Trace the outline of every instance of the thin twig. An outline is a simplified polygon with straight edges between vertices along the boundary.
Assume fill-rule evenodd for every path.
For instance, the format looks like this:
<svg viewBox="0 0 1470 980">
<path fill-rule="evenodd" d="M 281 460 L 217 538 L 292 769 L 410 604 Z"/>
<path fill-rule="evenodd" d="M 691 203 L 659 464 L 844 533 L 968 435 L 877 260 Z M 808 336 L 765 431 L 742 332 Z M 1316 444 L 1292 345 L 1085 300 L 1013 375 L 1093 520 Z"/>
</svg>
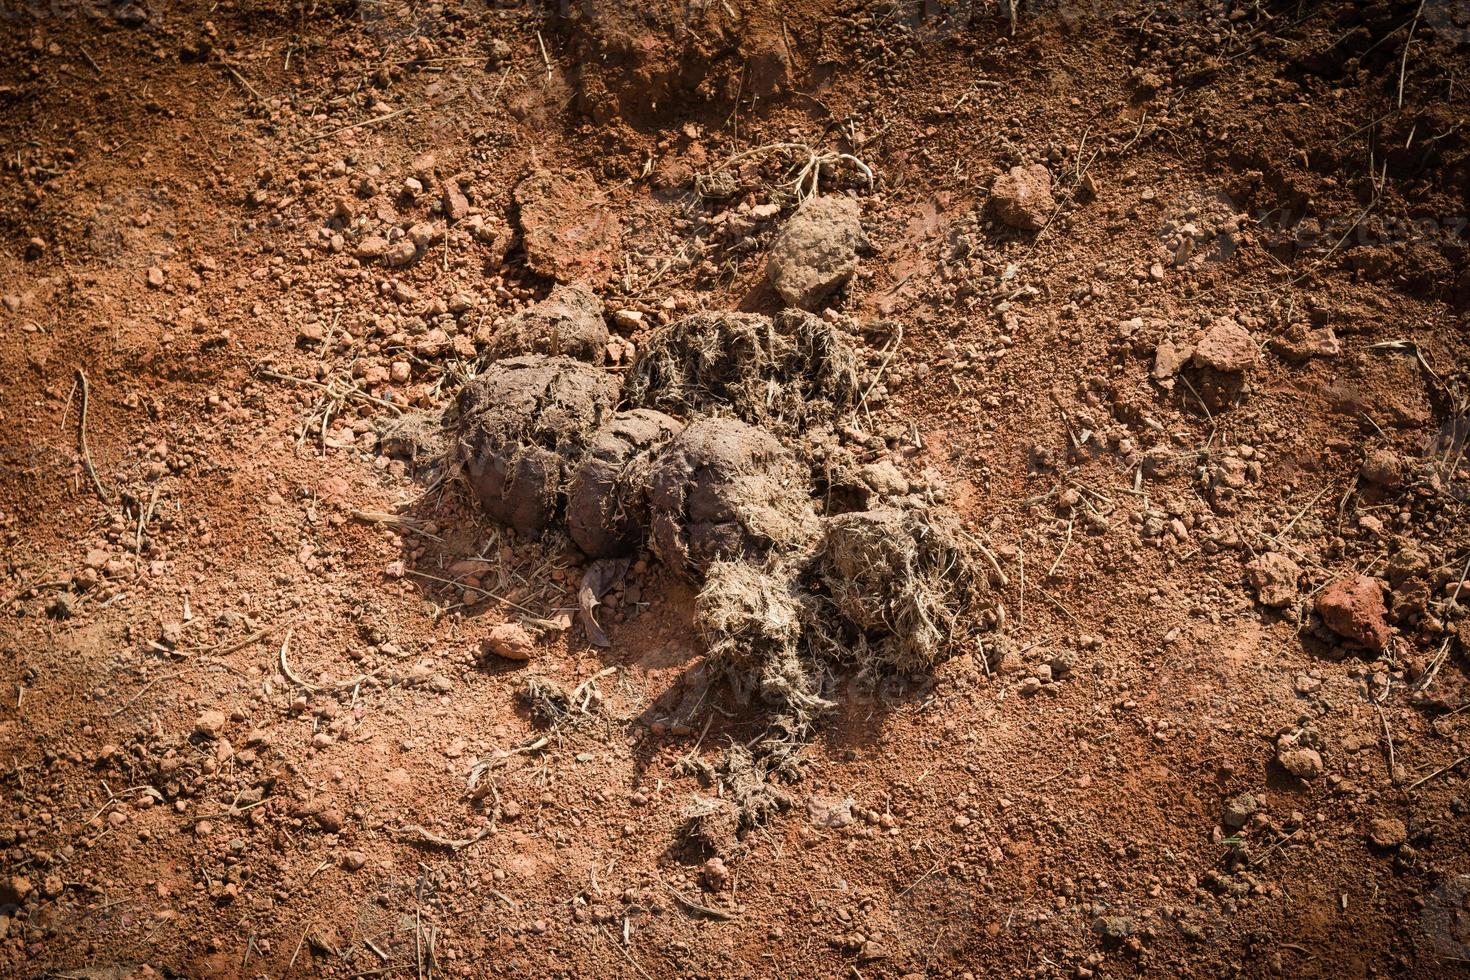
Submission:
<svg viewBox="0 0 1470 980">
<path fill-rule="evenodd" d="M 468 591 L 476 592 L 485 597 L 499 602 L 524 613 L 529 616 L 538 617 L 538 613 L 505 597 L 476 586 L 472 586 L 467 583 L 458 582 L 413 569 L 406 569 L 406 574 L 438 582 Z"/>
<path fill-rule="evenodd" d="M 1051 602 L 1072 621 L 1075 626 L 1082 627 L 1082 622 L 1059 600 L 1045 589 L 1038 587 L 1038 591 Z"/>
<path fill-rule="evenodd" d="M 141 698 L 144 693 L 160 680 L 164 680 L 175 679 L 181 676 L 178 672 L 160 677 L 156 677 L 148 681 L 136 692 L 134 696 L 117 709 L 110 714 L 109 717 L 116 717 L 124 712 Z"/>
<path fill-rule="evenodd" d="M 1251 867 L 1258 865 L 1270 855 L 1301 833 L 1301 827 L 1287 835 L 1279 839 L 1268 848 L 1250 862 Z"/>
<path fill-rule="evenodd" d="M 722 921 L 734 921 L 740 917 L 722 910 L 699 904 L 681 893 L 666 882 L 661 882 L 664 886 L 678 901 L 682 905 L 694 912 Z"/>
<path fill-rule="evenodd" d="M 96 61 L 85 45 L 78 45 L 79 51 L 92 69 L 101 77 L 106 74 Z"/>
<path fill-rule="evenodd" d="M 1470 755 L 1465 755 L 1456 759 L 1447 765 L 1425 776 L 1406 787 L 1408 791 L 1412 791 L 1421 785 L 1457 767 L 1463 763 L 1470 760 Z"/>
<path fill-rule="evenodd" d="M 272 627 L 265 627 L 239 640 L 230 643 L 200 651 L 201 653 L 222 656 L 228 655 L 255 643 L 264 638 L 271 632 Z"/>
<path fill-rule="evenodd" d="M 545 69 L 547 81 L 550 81 L 553 73 L 551 63 L 548 54 L 541 32 L 537 29 L 536 36 L 541 57 Z"/>
<path fill-rule="evenodd" d="M 1395 782 L 1395 772 L 1396 768 L 1394 743 L 1392 733 L 1381 705 L 1375 702 L 1375 706 L 1386 738 L 1386 756 L 1390 782 Z"/>
<path fill-rule="evenodd" d="M 232 65 L 227 62 L 220 61 L 212 63 L 224 70 L 252 96 L 257 102 L 265 102 L 264 98 L 244 76 Z"/>
<path fill-rule="evenodd" d="M 311 928 L 310 923 L 304 930 L 289 962 L 286 972 L 289 974 L 295 963 L 306 941 L 307 936 Z"/>
<path fill-rule="evenodd" d="M 294 673 L 288 662 L 287 653 L 294 629 L 288 628 L 279 652 L 278 660 L 282 675 L 291 683 L 311 693 L 350 690 L 376 677 L 376 672 L 369 674 L 361 674 L 352 679 L 327 685 L 312 684 Z"/>
<path fill-rule="evenodd" d="M 304 145 L 360 128 L 376 126 L 395 118 L 417 110 L 422 107 L 416 106 L 410 106 L 363 121 L 345 126 L 305 138 L 291 145 L 293 149 L 298 148 Z M 460 98 L 461 94 L 457 94 L 429 107 L 429 112 L 445 107 Z"/>
<path fill-rule="evenodd" d="M 411 842 L 428 844 L 454 851 L 459 851 L 480 842 L 490 835 L 490 828 L 484 828 L 473 837 L 462 839 L 449 839 L 436 834 L 417 824 L 412 824 L 389 831 L 401 839 L 406 839 Z"/>
<path fill-rule="evenodd" d="M 894 338 L 887 347 L 872 380 L 862 394 L 859 400 L 860 406 L 866 406 L 867 399 L 880 382 L 883 374 L 897 349 L 901 345 L 903 337 L 903 328 L 901 323 L 896 323 Z"/>
<path fill-rule="evenodd" d="M 1024 625 L 1025 597 L 1026 588 L 1023 535 L 1017 538 L 1017 552 L 1019 581 L 1018 592 L 1018 624 Z"/>
<path fill-rule="evenodd" d="M 1047 574 L 1047 578 L 1052 578 L 1055 574 L 1063 559 L 1072 537 L 1074 521 L 1069 519 L 1067 525 L 1065 538 L 1057 557 Z"/>
<path fill-rule="evenodd" d="M 960 532 L 988 561 L 996 575 L 997 584 L 1002 588 L 1008 587 L 1009 579 L 1004 572 L 995 554 L 983 543 L 961 528 Z"/>
<path fill-rule="evenodd" d="M 323 391 L 340 398 L 353 398 L 388 408 L 402 415 L 403 408 L 396 404 L 368 394 L 353 386 L 342 392 L 333 386 L 312 380 L 279 373 L 263 367 L 256 367 L 253 373 L 265 378 L 299 385 Z"/>
<path fill-rule="evenodd" d="M 1424 8 L 1424 0 L 1421 0 L 1411 23 L 1402 54 L 1399 76 L 1396 106 L 1401 109 L 1403 105 L 1407 60 L 1409 52 L 1419 20 Z"/>
<path fill-rule="evenodd" d="M 89 399 L 89 384 L 85 373 L 80 367 L 75 370 L 80 391 L 79 434 L 79 446 L 82 454 L 84 468 L 90 479 L 98 496 L 104 504 L 112 505 L 111 498 L 98 477 L 90 453 L 87 440 L 87 426 Z"/>
<path fill-rule="evenodd" d="M 921 883 L 932 875 L 940 868 L 943 863 L 943 857 L 934 864 L 934 865 L 908 885 L 897 897 L 901 898 L 905 897 Z"/>
<path fill-rule="evenodd" d="M 645 980 L 653 980 L 650 976 L 638 963 L 624 946 L 616 942 L 607 932 L 608 931 L 599 925 L 599 931 L 624 957 Z"/>
</svg>

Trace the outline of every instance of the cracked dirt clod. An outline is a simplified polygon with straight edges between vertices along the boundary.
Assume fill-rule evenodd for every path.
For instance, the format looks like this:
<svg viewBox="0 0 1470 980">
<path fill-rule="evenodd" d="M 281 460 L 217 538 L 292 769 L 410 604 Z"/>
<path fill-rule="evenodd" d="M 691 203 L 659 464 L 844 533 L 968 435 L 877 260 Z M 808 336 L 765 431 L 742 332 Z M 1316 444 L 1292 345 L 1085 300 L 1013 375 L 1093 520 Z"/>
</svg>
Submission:
<svg viewBox="0 0 1470 980">
<path fill-rule="evenodd" d="M 1043 228 L 1055 207 L 1051 189 L 1052 179 L 1049 171 L 1042 163 L 1029 166 L 1017 166 L 996 178 L 992 186 L 990 202 L 994 214 L 1002 223 L 1018 229 L 1034 231 Z"/>
<path fill-rule="evenodd" d="M 825 521 L 820 571 L 838 615 L 858 631 L 851 649 L 859 661 L 869 660 L 901 670 L 926 671 L 960 648 L 974 628 L 974 615 L 987 589 L 981 568 L 951 515 L 935 511 L 882 509 L 841 515 Z"/>
<path fill-rule="evenodd" d="M 663 413 L 647 409 L 638 409 L 617 413 L 589 439 L 586 455 L 574 472 L 567 491 L 567 527 L 573 542 L 590 558 L 611 558 L 628 554 L 638 547 L 648 528 L 647 475 L 655 454 L 683 429 L 682 423 Z"/>
<path fill-rule="evenodd" d="M 1391 636 L 1382 590 L 1375 579 L 1359 574 L 1347 574 L 1333 581 L 1316 598 L 1315 609 L 1329 629 L 1340 636 L 1380 653 L 1386 650 Z"/>
<path fill-rule="evenodd" d="M 593 180 L 585 174 L 575 173 L 568 176 L 539 169 L 521 180 L 514 189 L 513 196 L 516 203 L 527 263 L 533 271 L 564 282 L 585 281 L 596 283 L 604 281 L 615 267 L 622 248 L 622 227 L 616 211 Z"/>
<path fill-rule="evenodd" d="M 1279 764 L 1290 774 L 1304 780 L 1312 780 L 1321 776 L 1324 770 L 1324 763 L 1319 751 L 1313 748 L 1296 744 L 1294 740 L 1284 739 L 1278 743 L 1276 759 Z"/>
<path fill-rule="evenodd" d="M 776 237 L 766 265 L 767 276 L 777 292 L 788 305 L 811 311 L 819 309 L 830 295 L 853 276 L 858 266 L 858 254 L 869 247 L 861 225 L 861 208 L 855 199 L 836 195 L 810 198 L 789 218 Z"/>
<path fill-rule="evenodd" d="M 492 627 L 484 642 L 484 649 L 489 653 L 506 659 L 518 661 L 526 661 L 536 658 L 536 644 L 534 639 L 526 629 L 518 623 L 506 622 Z"/>
<path fill-rule="evenodd" d="M 1395 490 L 1403 484 L 1405 467 L 1401 457 L 1389 449 L 1377 449 L 1367 455 L 1360 469 L 1360 476 L 1363 480 L 1384 490 Z"/>
<path fill-rule="evenodd" d="M 713 418 L 694 421 L 668 444 L 650 469 L 648 486 L 653 551 L 670 567 L 699 582 L 713 561 L 723 558 L 762 558 L 772 552 L 796 549 L 812 538 L 816 525 L 802 468 L 770 433 L 733 419 Z"/>
<path fill-rule="evenodd" d="M 485 351 L 492 360 L 528 354 L 563 355 L 594 364 L 603 363 L 610 335 L 604 318 L 602 301 L 591 291 L 580 285 L 559 285 L 546 298 L 509 317 L 493 335 Z"/>
<path fill-rule="evenodd" d="M 1264 606 L 1278 608 L 1290 605 L 1296 599 L 1300 572 L 1299 566 L 1287 556 L 1273 552 L 1260 555 L 1246 566 L 1246 581 L 1255 590 L 1259 602 Z"/>
<path fill-rule="evenodd" d="M 464 387 L 459 396 L 459 448 L 471 487 L 488 515 L 526 534 L 544 529 L 555 519 L 561 504 L 569 467 L 581 458 L 591 434 L 611 410 L 617 392 L 614 382 L 605 372 L 572 358 L 532 355 L 498 361 Z"/>
<path fill-rule="evenodd" d="M 1243 373 L 1255 366 L 1258 360 L 1258 351 L 1250 332 L 1230 317 L 1220 317 L 1199 336 L 1193 348 L 1192 361 L 1196 366 L 1226 373 Z"/>
<path fill-rule="evenodd" d="M 647 338 L 624 383 L 623 396 L 627 403 L 683 415 L 721 411 L 776 432 L 796 431 L 843 416 L 855 406 L 859 397 L 857 344 L 846 332 L 806 312 L 788 310 L 772 318 L 746 313 L 698 313 L 658 329 Z"/>
</svg>

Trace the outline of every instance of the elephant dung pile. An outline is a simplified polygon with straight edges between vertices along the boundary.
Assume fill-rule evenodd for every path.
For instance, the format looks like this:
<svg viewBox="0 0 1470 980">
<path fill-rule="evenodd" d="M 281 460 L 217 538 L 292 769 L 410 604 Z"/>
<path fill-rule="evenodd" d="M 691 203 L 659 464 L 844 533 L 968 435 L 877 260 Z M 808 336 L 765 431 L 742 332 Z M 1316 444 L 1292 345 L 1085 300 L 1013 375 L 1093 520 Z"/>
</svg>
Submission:
<svg viewBox="0 0 1470 980">
<path fill-rule="evenodd" d="M 707 662 L 741 698 L 756 697 L 767 709 L 765 735 L 701 775 L 722 787 L 722 799 L 690 817 L 694 827 L 751 826 L 782 801 L 779 793 L 742 793 L 741 787 L 764 787 L 768 775 L 788 771 L 820 718 L 836 707 L 832 683 L 838 671 L 924 673 L 961 650 L 984 654 L 979 633 L 993 622 L 988 578 L 975 545 L 952 515 L 910 494 L 910 480 L 888 459 L 861 466 L 842 440 L 863 427 L 865 391 L 875 383 L 878 359 L 832 317 L 792 307 L 774 315 L 704 311 L 658 326 L 639 338 L 638 354 L 620 382 L 600 366 L 609 336 L 595 295 L 575 287 L 558 287 L 547 300 L 504 321 L 486 352 L 495 360 L 460 392 L 456 444 L 470 484 L 488 516 L 532 535 L 560 526 L 590 559 L 624 559 L 646 544 L 666 567 L 698 588 L 693 624 L 708 653 Z M 785 283 L 799 255 L 784 255 L 768 272 Z"/>
<path fill-rule="evenodd" d="M 470 484 L 488 516 L 528 534 L 563 525 L 575 544 L 592 559 L 625 557 L 646 543 L 669 570 L 700 587 L 694 623 L 714 665 L 804 728 L 832 704 L 823 694 L 823 679 L 840 666 L 925 672 L 958 650 L 974 647 L 989 587 L 973 547 L 951 514 L 907 500 L 844 513 L 812 486 L 811 435 L 828 436 L 859 408 L 864 351 L 855 337 L 827 320 L 796 309 L 772 316 L 701 312 L 653 330 L 620 386 L 605 370 L 565 354 L 521 353 L 495 361 L 461 391 L 457 439 Z M 524 329 L 526 324 L 556 322 L 573 302 L 563 289 L 546 302 L 552 312 L 531 310 L 505 327 L 518 338 L 546 335 Z"/>
</svg>

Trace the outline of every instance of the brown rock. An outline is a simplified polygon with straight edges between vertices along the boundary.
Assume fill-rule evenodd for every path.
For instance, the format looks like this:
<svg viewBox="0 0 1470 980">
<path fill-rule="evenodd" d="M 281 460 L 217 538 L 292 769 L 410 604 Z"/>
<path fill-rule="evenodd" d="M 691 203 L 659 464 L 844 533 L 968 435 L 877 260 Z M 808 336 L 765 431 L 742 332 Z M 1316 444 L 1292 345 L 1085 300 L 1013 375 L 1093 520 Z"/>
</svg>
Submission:
<svg viewBox="0 0 1470 980">
<path fill-rule="evenodd" d="M 502 623 L 492 628 L 485 641 L 485 648 L 490 653 L 510 660 L 525 661 L 532 659 L 536 656 L 536 647 L 534 639 L 522 626 L 516 623 Z"/>
<path fill-rule="evenodd" d="M 380 259 L 386 254 L 389 248 L 389 244 L 385 238 L 375 235 L 370 235 L 362 240 L 357 246 L 355 253 L 360 260 L 369 261 Z"/>
<path fill-rule="evenodd" d="M 444 213 L 447 220 L 451 222 L 456 222 L 467 216 L 470 206 L 469 202 L 457 180 L 451 179 L 444 183 L 442 198 Z"/>
<path fill-rule="evenodd" d="M 1260 802 L 1251 793 L 1243 793 L 1227 801 L 1222 813 L 1221 822 L 1225 829 L 1235 831 L 1243 827 L 1260 809 Z"/>
<path fill-rule="evenodd" d="M 1296 598 L 1300 569 L 1296 563 L 1286 556 L 1278 553 L 1267 553 L 1259 556 L 1246 567 L 1246 578 L 1249 585 L 1256 591 L 1258 600 L 1262 605 L 1270 607 L 1283 607 L 1288 605 Z"/>
<path fill-rule="evenodd" d="M 767 274 L 773 286 L 788 305 L 811 311 L 818 309 L 835 290 L 850 279 L 858 267 L 858 252 L 868 247 L 860 222 L 860 208 L 856 200 L 837 195 L 810 198 L 796 211 L 779 232 L 767 262 Z"/>
<path fill-rule="evenodd" d="M 397 268 L 406 266 L 412 263 L 418 255 L 418 249 L 412 240 L 404 237 L 388 247 L 382 257 L 384 264 Z"/>
<path fill-rule="evenodd" d="M 1337 579 L 1319 594 L 1314 607 L 1330 630 L 1375 652 L 1384 652 L 1391 637 L 1381 588 L 1373 578 L 1357 574 L 1348 574 Z"/>
<path fill-rule="evenodd" d="M 1296 363 L 1304 363 L 1314 357 L 1328 358 L 1337 356 L 1341 351 L 1341 344 L 1331 327 L 1308 330 L 1298 326 L 1283 336 L 1275 337 L 1268 340 L 1268 347 L 1279 356 L 1288 361 Z"/>
<path fill-rule="evenodd" d="M 1395 489 L 1402 484 L 1404 473 L 1403 460 L 1390 449 L 1380 449 L 1369 452 L 1360 470 L 1360 476 L 1367 482 L 1388 489 Z"/>
<path fill-rule="evenodd" d="M 1305 780 L 1313 780 L 1320 776 L 1325 768 L 1319 752 L 1314 749 L 1297 746 L 1278 749 L 1277 760 L 1286 771 L 1292 775 Z"/>
<path fill-rule="evenodd" d="M 1336 357 L 1341 351 L 1341 344 L 1334 332 L 1329 326 L 1324 328 L 1308 331 L 1303 347 L 1310 356 L 1319 357 Z"/>
<path fill-rule="evenodd" d="M 1044 165 L 1034 164 L 1028 167 L 1017 166 L 995 179 L 991 189 L 991 207 L 997 219 L 1009 226 L 1024 230 L 1039 230 L 1046 224 L 1056 206 L 1051 191 L 1051 174 Z"/>
<path fill-rule="evenodd" d="M 1255 343 L 1248 331 L 1234 320 L 1227 317 L 1220 317 L 1200 336 L 1191 359 L 1196 366 L 1209 368 L 1226 373 L 1244 373 L 1256 364 L 1258 353 Z"/>
<path fill-rule="evenodd" d="M 616 211 L 591 178 L 583 174 L 563 175 L 541 170 L 523 179 L 514 189 L 527 263 L 533 271 L 566 282 L 582 280 L 594 284 L 604 282 L 620 260 L 622 229 Z"/>
<path fill-rule="evenodd" d="M 195 726 L 195 733 L 210 738 L 217 738 L 226 725 L 226 717 L 223 712 L 215 710 L 209 710 L 202 713 L 196 721 Z"/>
<path fill-rule="evenodd" d="M 706 861 L 702 869 L 701 874 L 705 888 L 710 891 L 715 892 L 723 890 L 729 882 L 730 873 L 723 860 L 718 857 L 712 857 Z"/>
<path fill-rule="evenodd" d="M 329 833 L 336 833 L 341 831 L 344 825 L 344 816 L 341 810 L 329 807 L 320 810 L 313 814 L 315 821 L 322 830 Z"/>
<path fill-rule="evenodd" d="M 33 887 L 27 878 L 20 876 L 13 876 L 6 879 L 0 880 L 0 906 L 13 906 L 21 904 L 30 893 Z"/>
<path fill-rule="evenodd" d="M 1163 380 L 1173 377 L 1189 361 L 1193 354 L 1193 348 L 1186 345 L 1178 344 L 1166 338 L 1158 344 L 1155 351 L 1155 359 L 1151 377 L 1157 380 Z"/>
</svg>

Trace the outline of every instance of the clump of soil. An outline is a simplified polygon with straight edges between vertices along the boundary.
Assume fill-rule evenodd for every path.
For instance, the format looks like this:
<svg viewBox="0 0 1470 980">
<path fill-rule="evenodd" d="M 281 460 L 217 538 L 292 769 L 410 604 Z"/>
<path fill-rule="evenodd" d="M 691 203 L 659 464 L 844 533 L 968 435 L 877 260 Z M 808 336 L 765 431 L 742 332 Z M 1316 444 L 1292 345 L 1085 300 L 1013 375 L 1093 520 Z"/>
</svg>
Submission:
<svg viewBox="0 0 1470 980">
<path fill-rule="evenodd" d="M 1177 379 L 1183 382 L 1182 399 L 1192 409 L 1206 414 L 1226 410 L 1248 392 L 1249 376 L 1258 363 L 1259 355 L 1257 344 L 1251 333 L 1230 317 L 1219 317 L 1206 329 L 1198 332 L 1187 342 L 1170 337 L 1162 338 L 1155 347 L 1152 377 L 1167 389 L 1173 389 Z"/>
<path fill-rule="evenodd" d="M 859 205 L 856 200 L 838 195 L 808 198 L 783 226 L 772 247 L 766 269 L 771 284 L 788 305 L 806 310 L 818 310 L 834 291 L 849 280 L 857 270 L 859 252 L 868 250 L 869 244 L 862 230 Z"/>
<path fill-rule="evenodd" d="M 1301 571 L 1299 566 L 1286 555 L 1274 552 L 1261 554 L 1247 565 L 1245 569 L 1247 583 L 1255 590 L 1258 600 L 1264 607 L 1281 608 L 1291 605 L 1296 599 Z"/>
<path fill-rule="evenodd" d="M 617 413 L 589 439 L 587 454 L 574 473 L 567 492 L 567 528 L 572 541 L 590 558 L 607 558 L 623 556 L 639 547 L 648 525 L 647 476 L 655 455 L 683 429 L 683 424 L 669 416 L 646 408 Z"/>
<path fill-rule="evenodd" d="M 802 467 L 771 433 L 729 418 L 706 418 L 695 421 L 672 440 L 651 467 L 648 480 L 652 547 L 663 562 L 698 582 L 715 560 L 741 558 L 761 559 L 773 553 L 790 552 L 813 538 L 816 524 Z"/>
<path fill-rule="evenodd" d="M 842 416 L 856 405 L 860 395 L 857 371 L 860 350 L 851 335 L 813 315 L 799 311 L 783 311 L 773 319 L 749 313 L 698 313 L 660 328 L 647 339 L 624 384 L 623 395 L 629 404 L 661 409 L 677 415 L 729 412 L 744 421 L 779 432 L 796 431 Z"/>
<path fill-rule="evenodd" d="M 870 662 L 904 671 L 926 671 L 948 658 L 974 629 L 980 602 L 989 589 L 972 547 L 963 538 L 956 521 L 947 513 L 924 510 L 879 509 L 827 518 L 819 572 L 838 614 L 859 631 L 853 653 L 860 662 Z"/>
<path fill-rule="evenodd" d="M 991 189 L 990 206 L 996 217 L 1005 224 L 1021 230 L 1035 231 L 1044 227 L 1056 208 L 1051 189 L 1052 179 L 1049 170 L 1043 164 L 1034 164 L 1028 167 L 1016 166 L 995 179 Z"/>
<path fill-rule="evenodd" d="M 1316 597 L 1315 608 L 1328 628 L 1338 635 L 1376 653 L 1384 653 L 1391 641 L 1391 630 L 1386 621 L 1387 611 L 1383 598 L 1383 592 L 1377 581 L 1368 576 L 1359 574 L 1346 574 L 1330 582 Z"/>
<path fill-rule="evenodd" d="M 528 631 L 519 623 L 505 622 L 492 627 L 487 636 L 484 645 L 485 650 L 489 653 L 509 660 L 525 662 L 537 656 L 536 641 Z"/>
<path fill-rule="evenodd" d="M 616 386 L 606 373 L 572 358 L 531 355 L 498 361 L 462 389 L 459 398 L 459 448 L 471 486 L 487 515 L 524 533 L 545 529 L 557 518 L 570 466 L 582 457 L 593 431 L 611 411 L 616 398 Z"/>
<path fill-rule="evenodd" d="M 790 41 L 783 39 L 782 26 L 791 21 L 791 33 L 804 18 L 797 12 L 776 10 L 744 0 L 714 4 L 664 5 L 599 4 L 584 11 L 575 3 L 564 8 L 565 21 L 572 43 L 580 109 L 602 125 L 620 119 L 644 121 L 668 109 L 682 109 L 708 100 L 727 101 L 746 95 L 767 98 L 791 83 Z"/>
<path fill-rule="evenodd" d="M 603 302 L 591 291 L 579 285 L 557 286 L 547 298 L 509 317 L 492 337 L 485 351 L 492 360 L 527 354 L 563 355 L 595 364 L 603 363 L 610 335 L 603 314 Z"/>
<path fill-rule="evenodd" d="M 513 191 L 527 264 L 534 271 L 562 282 L 604 282 L 615 267 L 615 257 L 622 249 L 623 231 L 617 212 L 592 178 L 579 172 L 566 175 L 538 169 L 520 181 Z"/>
</svg>

